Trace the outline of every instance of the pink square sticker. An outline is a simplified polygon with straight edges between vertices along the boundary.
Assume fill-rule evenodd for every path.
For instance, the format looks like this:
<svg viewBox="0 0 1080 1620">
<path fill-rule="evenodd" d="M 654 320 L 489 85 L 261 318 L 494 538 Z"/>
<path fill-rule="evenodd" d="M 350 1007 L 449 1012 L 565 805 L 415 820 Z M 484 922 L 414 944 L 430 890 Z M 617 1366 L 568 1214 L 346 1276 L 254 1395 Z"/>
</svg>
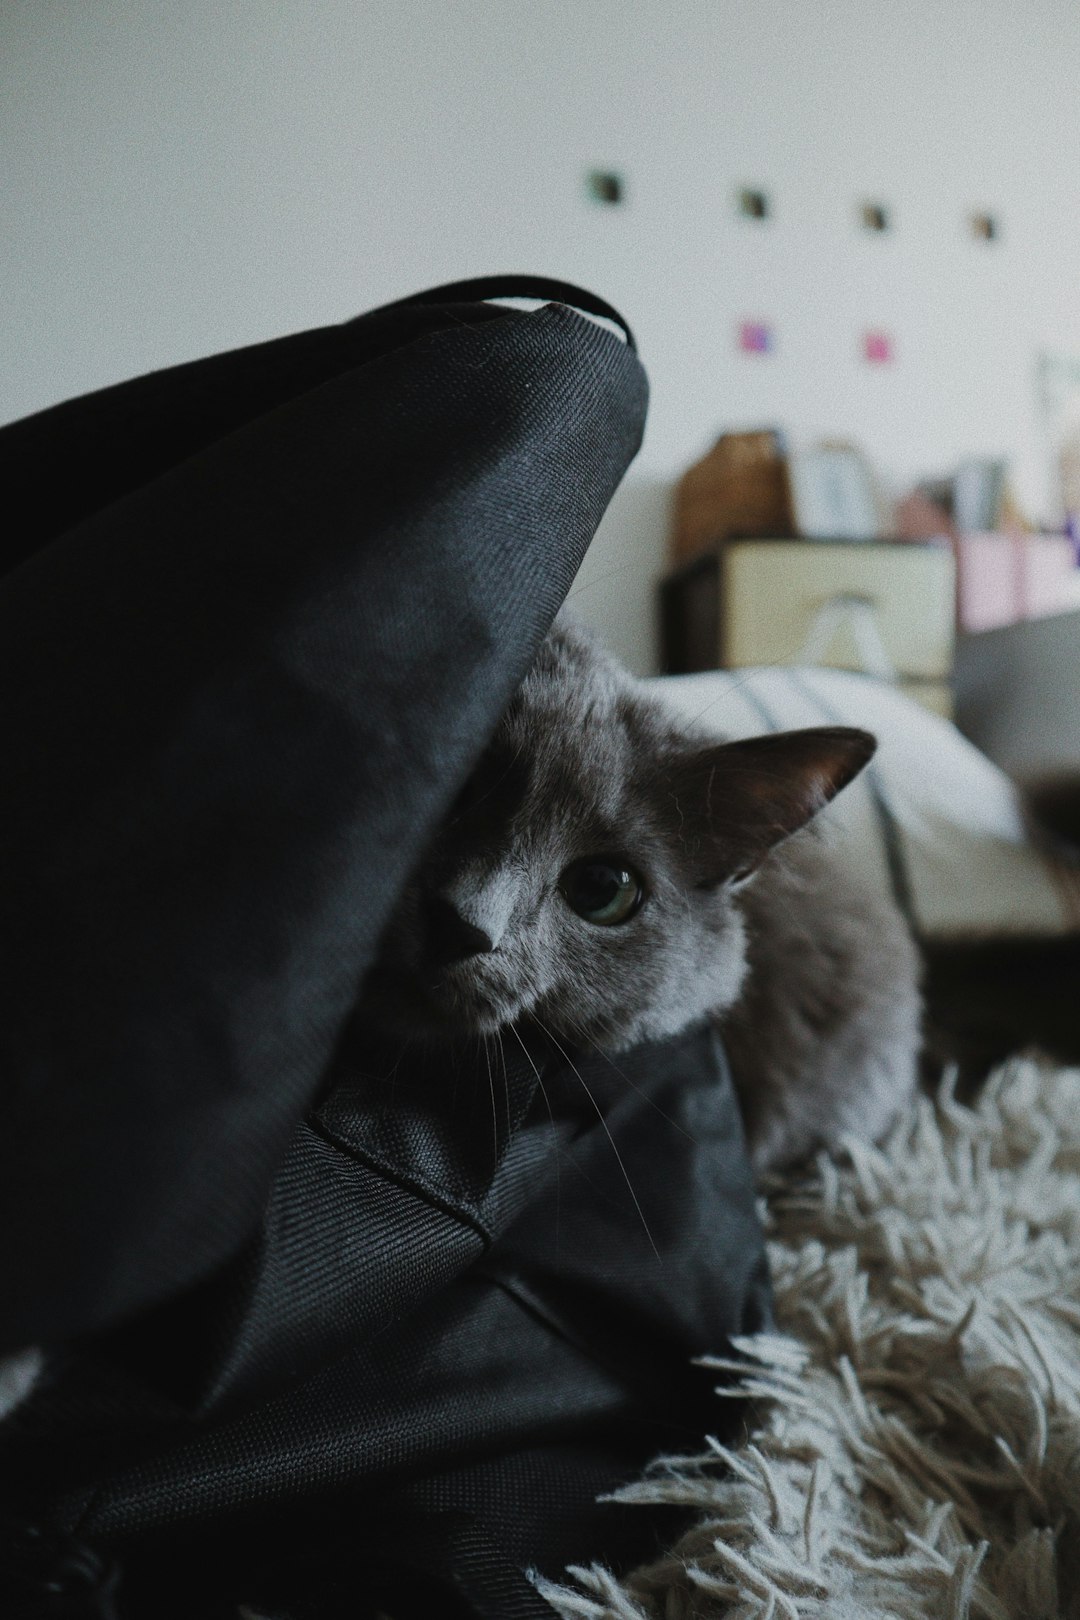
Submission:
<svg viewBox="0 0 1080 1620">
<path fill-rule="evenodd" d="M 893 362 L 894 356 L 892 339 L 888 333 L 878 330 L 871 330 L 864 333 L 863 340 L 863 357 L 870 364 L 887 364 Z"/>
<path fill-rule="evenodd" d="M 770 352 L 774 345 L 774 336 L 771 326 L 766 322 L 748 320 L 740 323 L 738 330 L 738 348 L 745 353 L 763 354 Z"/>
</svg>

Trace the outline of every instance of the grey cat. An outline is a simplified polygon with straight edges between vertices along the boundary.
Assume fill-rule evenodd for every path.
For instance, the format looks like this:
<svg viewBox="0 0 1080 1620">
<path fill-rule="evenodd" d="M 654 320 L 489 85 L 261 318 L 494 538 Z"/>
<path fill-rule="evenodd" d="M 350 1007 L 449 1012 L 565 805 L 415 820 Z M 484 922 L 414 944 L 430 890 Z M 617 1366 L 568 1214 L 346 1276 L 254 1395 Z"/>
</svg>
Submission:
<svg viewBox="0 0 1080 1620">
<path fill-rule="evenodd" d="M 731 1059 L 753 1160 L 759 1171 L 788 1163 L 850 1131 L 872 1139 L 882 1133 L 916 1088 L 920 1042 L 919 956 L 892 899 L 855 881 L 842 855 L 806 825 L 871 759 L 875 740 L 862 730 L 827 727 L 724 744 L 684 729 L 565 614 L 557 622 L 464 793 L 401 900 L 367 987 L 366 1005 L 401 1032 L 434 1040 L 493 1033 L 529 1020 L 561 1042 L 613 1051 L 674 1034 L 705 1018 L 721 1026 Z"/>
</svg>

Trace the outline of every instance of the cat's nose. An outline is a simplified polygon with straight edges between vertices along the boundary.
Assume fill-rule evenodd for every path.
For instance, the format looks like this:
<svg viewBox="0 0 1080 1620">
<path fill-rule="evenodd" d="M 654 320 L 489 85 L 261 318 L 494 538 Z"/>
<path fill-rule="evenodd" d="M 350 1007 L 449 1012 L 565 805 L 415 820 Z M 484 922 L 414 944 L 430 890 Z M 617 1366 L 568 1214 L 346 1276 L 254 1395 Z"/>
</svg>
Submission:
<svg viewBox="0 0 1080 1620">
<path fill-rule="evenodd" d="M 433 965 L 444 966 L 492 951 L 494 946 L 489 934 L 463 917 L 449 901 L 440 896 L 431 896 L 427 903 L 427 955 Z"/>
</svg>

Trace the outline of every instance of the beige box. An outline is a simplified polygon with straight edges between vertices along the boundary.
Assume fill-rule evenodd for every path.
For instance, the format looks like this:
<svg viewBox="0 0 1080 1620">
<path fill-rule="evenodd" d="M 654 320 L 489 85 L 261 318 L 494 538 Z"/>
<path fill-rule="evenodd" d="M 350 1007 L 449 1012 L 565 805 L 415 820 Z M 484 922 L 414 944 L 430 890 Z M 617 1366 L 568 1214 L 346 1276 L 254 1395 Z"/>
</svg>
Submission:
<svg viewBox="0 0 1080 1620">
<path fill-rule="evenodd" d="M 898 684 L 900 689 L 906 695 L 943 719 L 953 720 L 955 712 L 955 699 L 952 684 L 945 682 L 901 679 Z"/>
<path fill-rule="evenodd" d="M 839 542 L 743 540 L 720 547 L 717 662 L 723 667 L 807 662 L 809 647 L 814 646 L 813 661 L 841 668 L 867 669 L 867 619 L 885 656 L 906 687 L 915 682 L 947 684 L 952 671 L 955 609 L 954 563 L 951 551 L 943 546 L 876 542 Z"/>
</svg>

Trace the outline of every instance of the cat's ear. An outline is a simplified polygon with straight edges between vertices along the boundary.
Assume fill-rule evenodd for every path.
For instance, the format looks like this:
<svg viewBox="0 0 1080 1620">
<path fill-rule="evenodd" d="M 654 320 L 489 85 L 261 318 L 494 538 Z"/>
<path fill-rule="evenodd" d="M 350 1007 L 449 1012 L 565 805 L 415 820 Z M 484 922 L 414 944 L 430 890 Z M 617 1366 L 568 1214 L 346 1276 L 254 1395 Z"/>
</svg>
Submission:
<svg viewBox="0 0 1080 1620">
<path fill-rule="evenodd" d="M 876 738 L 860 729 L 837 726 L 784 732 L 702 748 L 680 758 L 669 780 L 684 842 L 706 882 L 732 882 L 749 876 L 774 847 L 804 826 L 860 772 L 876 751 Z"/>
</svg>

